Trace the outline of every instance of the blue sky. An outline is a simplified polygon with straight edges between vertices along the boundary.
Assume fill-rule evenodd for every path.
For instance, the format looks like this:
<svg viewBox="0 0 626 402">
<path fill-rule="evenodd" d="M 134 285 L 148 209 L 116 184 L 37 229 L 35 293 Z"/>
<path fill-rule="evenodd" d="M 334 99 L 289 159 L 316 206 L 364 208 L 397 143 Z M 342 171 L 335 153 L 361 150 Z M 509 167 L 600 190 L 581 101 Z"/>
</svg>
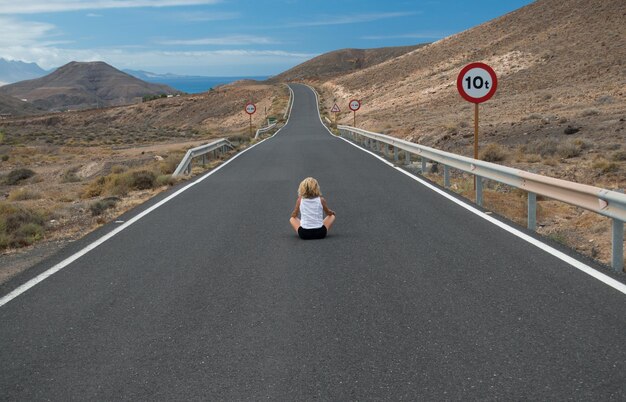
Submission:
<svg viewBox="0 0 626 402">
<path fill-rule="evenodd" d="M 160 73 L 218 76 L 244 76 L 277 74 L 322 53 L 343 48 L 367 48 L 408 45 L 434 41 L 498 17 L 532 2 L 532 0 L 441 0 L 437 1 L 369 0 L 81 0 L 0 0 L 0 57 L 37 63 L 47 69 L 59 66 L 73 60 L 82 61 L 102 60 L 120 68 L 140 69 Z"/>
</svg>

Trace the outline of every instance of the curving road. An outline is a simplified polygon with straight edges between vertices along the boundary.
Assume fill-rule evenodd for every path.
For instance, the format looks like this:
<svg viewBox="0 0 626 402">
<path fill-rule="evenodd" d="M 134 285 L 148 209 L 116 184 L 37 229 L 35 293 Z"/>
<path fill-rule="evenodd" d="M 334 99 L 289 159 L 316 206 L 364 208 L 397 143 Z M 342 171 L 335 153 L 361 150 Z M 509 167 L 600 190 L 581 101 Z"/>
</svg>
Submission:
<svg viewBox="0 0 626 402">
<path fill-rule="evenodd" d="M 531 399 L 626 400 L 626 296 L 440 196 L 372 156 L 329 134 L 319 121 L 314 94 L 307 87 L 292 84 L 296 99 L 288 125 L 274 137 L 256 146 L 31 289 L 0 307 L 0 400 L 420 400 Z M 308 175 L 318 178 L 330 207 L 337 212 L 337 221 L 327 240 L 302 242 L 294 235 L 288 223 L 299 181 Z M 115 228 L 111 224 L 75 244 L 29 273 L 41 272 Z M 0 288 L 1 297 L 27 279 L 24 275 Z M 159 200 L 122 217 L 127 221 Z"/>
</svg>

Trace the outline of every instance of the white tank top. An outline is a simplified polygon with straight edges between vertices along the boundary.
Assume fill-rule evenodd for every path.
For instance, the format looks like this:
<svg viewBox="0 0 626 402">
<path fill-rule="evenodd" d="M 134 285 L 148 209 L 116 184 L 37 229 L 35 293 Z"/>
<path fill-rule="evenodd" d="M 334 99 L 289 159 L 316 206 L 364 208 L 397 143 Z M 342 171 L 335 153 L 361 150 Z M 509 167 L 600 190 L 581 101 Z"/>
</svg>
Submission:
<svg viewBox="0 0 626 402">
<path fill-rule="evenodd" d="M 323 208 L 321 202 L 320 197 L 310 199 L 302 198 L 300 203 L 301 227 L 305 229 L 311 229 L 320 228 L 323 224 Z"/>
</svg>

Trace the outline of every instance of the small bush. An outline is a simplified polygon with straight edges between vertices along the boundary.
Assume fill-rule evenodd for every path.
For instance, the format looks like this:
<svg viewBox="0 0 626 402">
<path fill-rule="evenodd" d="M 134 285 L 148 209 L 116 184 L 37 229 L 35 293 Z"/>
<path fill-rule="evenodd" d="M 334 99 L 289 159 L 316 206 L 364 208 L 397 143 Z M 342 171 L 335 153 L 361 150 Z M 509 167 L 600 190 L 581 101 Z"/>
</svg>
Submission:
<svg viewBox="0 0 626 402">
<path fill-rule="evenodd" d="M 139 171 L 131 173 L 132 180 L 131 184 L 132 188 L 140 190 L 150 189 L 155 187 L 156 183 L 156 178 L 155 174 L 149 171 Z"/>
<path fill-rule="evenodd" d="M 9 160 L 9 155 L 8 155 L 5 154 L 1 156 L 1 160 L 4 162 Z"/>
<path fill-rule="evenodd" d="M 170 175 L 158 175 L 156 179 L 156 185 L 159 186 L 173 186 L 176 182 L 176 180 Z"/>
<path fill-rule="evenodd" d="M 617 172 L 619 170 L 619 166 L 614 162 L 610 162 L 603 158 L 599 158 L 592 163 L 592 167 L 597 170 L 604 174 L 609 173 Z"/>
<path fill-rule="evenodd" d="M 13 239 L 11 242 L 11 246 L 15 247 L 30 246 L 35 242 L 42 239 L 44 235 L 44 230 L 43 226 L 35 223 L 25 223 L 18 228 L 14 234 Z"/>
<path fill-rule="evenodd" d="M 561 157 L 566 159 L 576 157 L 580 155 L 582 151 L 582 147 L 572 142 L 566 142 L 558 145 L 556 153 Z"/>
<path fill-rule="evenodd" d="M 506 158 L 507 154 L 499 145 L 495 144 L 490 144 L 480 153 L 480 159 L 489 162 L 497 162 L 502 161 Z"/>
<path fill-rule="evenodd" d="M 530 153 L 538 154 L 545 158 L 551 156 L 555 154 L 557 150 L 557 143 L 553 141 L 549 140 L 544 140 L 544 141 L 531 145 L 528 149 Z"/>
<path fill-rule="evenodd" d="M 24 188 L 20 188 L 10 192 L 7 198 L 10 201 L 19 201 L 39 199 L 41 198 L 41 194 Z"/>
<path fill-rule="evenodd" d="M 61 182 L 64 183 L 70 183 L 77 182 L 81 181 L 80 177 L 77 176 L 78 167 L 74 167 L 74 168 L 69 169 L 64 172 L 61 177 Z"/>
<path fill-rule="evenodd" d="M 612 160 L 615 161 L 626 161 L 626 151 L 617 151 L 612 154 Z"/>
<path fill-rule="evenodd" d="M 600 111 L 596 109 L 586 109 L 582 111 L 581 116 L 586 117 L 591 116 L 595 116 L 600 114 Z"/>
<path fill-rule="evenodd" d="M 120 174 L 126 172 L 128 169 L 128 167 L 124 165 L 115 165 L 111 167 L 111 173 L 116 174 Z"/>
<path fill-rule="evenodd" d="M 98 216 L 108 209 L 115 207 L 119 199 L 115 198 L 108 198 L 94 202 L 89 206 L 92 216 Z"/>
<path fill-rule="evenodd" d="M 10 172 L 9 173 L 6 178 L 6 184 L 10 185 L 14 185 L 35 175 L 35 172 L 29 169 L 17 169 Z"/>
<path fill-rule="evenodd" d="M 45 216 L 40 212 L 15 204 L 4 202 L 0 202 L 0 249 L 4 249 L 8 247 L 21 247 L 31 245 L 36 241 L 42 239 L 44 235 L 44 230 Z"/>
</svg>

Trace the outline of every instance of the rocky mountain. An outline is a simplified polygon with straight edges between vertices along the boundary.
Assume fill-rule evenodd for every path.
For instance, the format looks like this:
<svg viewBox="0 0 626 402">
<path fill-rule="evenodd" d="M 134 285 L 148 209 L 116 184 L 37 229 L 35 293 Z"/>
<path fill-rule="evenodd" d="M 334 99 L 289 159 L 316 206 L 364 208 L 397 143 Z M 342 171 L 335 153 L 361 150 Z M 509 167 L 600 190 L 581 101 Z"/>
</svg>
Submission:
<svg viewBox="0 0 626 402">
<path fill-rule="evenodd" d="M 33 79 L 41 77 L 47 74 L 47 72 L 41 68 L 35 63 L 27 63 L 19 61 L 6 60 L 0 57 L 0 82 L 7 84 L 25 80 Z"/>
<path fill-rule="evenodd" d="M 140 102 L 144 96 L 152 96 L 166 94 L 176 94 L 180 92 L 165 85 L 148 83 L 131 76 L 103 62 L 72 62 L 59 68 L 52 73 L 40 78 L 16 83 L 0 87 L 0 93 L 27 100 L 39 108 L 52 111 L 56 110 L 83 109 L 128 104 Z"/>
<path fill-rule="evenodd" d="M 412 46 L 391 47 L 368 49 L 342 49 L 323 54 L 271 78 L 269 82 L 280 82 L 304 80 L 324 81 L 330 79 L 338 77 L 358 71 L 377 65 L 388 60 L 396 58 L 424 46 L 425 45 L 416 45 Z"/>
</svg>

